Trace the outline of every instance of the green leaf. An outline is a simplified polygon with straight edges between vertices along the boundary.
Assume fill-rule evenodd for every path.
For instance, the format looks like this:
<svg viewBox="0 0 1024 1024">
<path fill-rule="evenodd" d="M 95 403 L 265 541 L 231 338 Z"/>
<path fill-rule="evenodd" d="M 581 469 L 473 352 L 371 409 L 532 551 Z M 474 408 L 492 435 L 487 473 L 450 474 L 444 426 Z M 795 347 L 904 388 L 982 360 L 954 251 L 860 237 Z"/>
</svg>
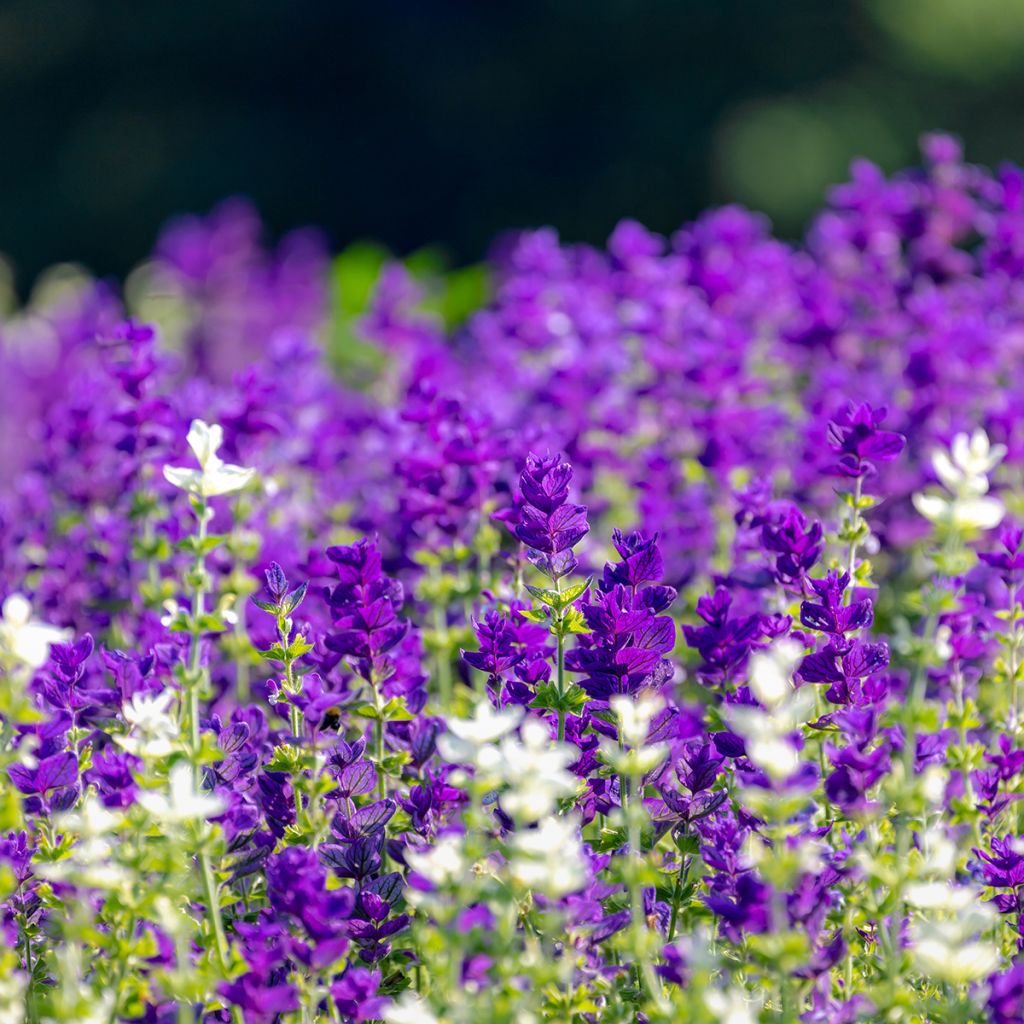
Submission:
<svg viewBox="0 0 1024 1024">
<path fill-rule="evenodd" d="M 194 536 L 187 537 L 178 542 L 176 546 L 177 550 L 191 553 L 197 556 L 209 554 L 218 548 L 227 538 L 223 535 L 210 535 L 201 539 Z"/>
<path fill-rule="evenodd" d="M 314 645 L 307 642 L 300 633 L 291 642 L 287 651 L 289 657 L 293 660 L 307 653 L 313 649 Z"/>
<path fill-rule="evenodd" d="M 586 593 L 593 581 L 593 577 L 589 577 L 583 582 L 572 586 L 562 591 L 561 595 L 563 602 L 566 605 L 573 603 Z"/>
<path fill-rule="evenodd" d="M 591 632 L 581 611 L 574 606 L 570 606 L 564 612 L 561 622 L 561 626 L 565 633 L 570 634 L 587 634 Z"/>
<path fill-rule="evenodd" d="M 544 611 L 531 609 L 521 609 L 518 613 L 521 617 L 536 624 L 545 624 L 548 620 L 548 613 Z"/>
<path fill-rule="evenodd" d="M 557 591 L 549 589 L 527 585 L 526 588 L 529 593 L 543 604 L 549 607 L 558 607 L 561 596 Z"/>
<path fill-rule="evenodd" d="M 569 685 L 564 694 L 559 695 L 557 685 L 551 682 L 541 684 L 538 688 L 537 695 L 529 708 L 576 714 L 588 703 L 589 697 L 583 689 L 574 683 Z"/>
</svg>

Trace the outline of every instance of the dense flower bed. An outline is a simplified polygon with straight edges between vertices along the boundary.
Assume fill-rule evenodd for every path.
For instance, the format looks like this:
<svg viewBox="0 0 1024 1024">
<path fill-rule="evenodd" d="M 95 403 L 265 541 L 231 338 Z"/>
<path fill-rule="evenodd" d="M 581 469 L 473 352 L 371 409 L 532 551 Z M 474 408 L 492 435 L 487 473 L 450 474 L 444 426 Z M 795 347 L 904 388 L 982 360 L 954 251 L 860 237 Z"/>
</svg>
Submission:
<svg viewBox="0 0 1024 1024">
<path fill-rule="evenodd" d="M 858 162 L 798 246 L 773 239 L 761 218 L 736 208 L 713 211 L 666 240 L 626 221 L 602 250 L 563 244 L 547 229 L 501 242 L 488 263 L 492 295 L 467 316 L 445 318 L 444 281 L 387 264 L 355 311 L 318 237 L 300 232 L 267 250 L 252 212 L 237 203 L 172 225 L 125 288 L 62 275 L 0 325 L 0 1022 L 475 1022 L 1024 1021 L 1024 839 L 1024 611 L 1024 176 L 969 166 L 948 137 L 925 140 L 923 168 L 891 177 Z"/>
</svg>

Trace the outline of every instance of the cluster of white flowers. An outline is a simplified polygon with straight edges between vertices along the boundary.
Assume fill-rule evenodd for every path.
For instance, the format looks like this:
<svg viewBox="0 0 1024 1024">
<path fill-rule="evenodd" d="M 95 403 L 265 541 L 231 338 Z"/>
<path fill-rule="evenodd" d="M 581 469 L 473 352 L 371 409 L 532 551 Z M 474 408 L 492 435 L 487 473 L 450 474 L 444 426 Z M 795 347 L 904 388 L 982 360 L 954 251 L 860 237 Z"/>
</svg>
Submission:
<svg viewBox="0 0 1024 1024">
<path fill-rule="evenodd" d="M 998 916 L 976 887 L 956 880 L 957 847 L 940 827 L 930 827 L 922 833 L 919 840 L 921 858 L 914 861 L 913 880 L 902 890 L 907 904 L 916 911 L 910 930 L 912 955 L 920 970 L 935 981 L 961 984 L 981 979 L 993 971 L 999 962 L 999 950 L 995 944 L 978 937 L 991 928 Z M 941 787 L 935 787 L 937 800 L 929 801 L 937 808 L 942 805 Z"/>
<path fill-rule="evenodd" d="M 438 1024 L 438 1019 L 426 1001 L 416 995 L 411 990 L 406 990 L 399 998 L 391 1003 L 384 1011 L 383 1020 L 388 1024 Z"/>
<path fill-rule="evenodd" d="M 167 791 L 145 791 L 139 794 L 137 803 L 162 825 L 174 825 L 213 818 L 224 809 L 223 800 L 199 788 L 191 765 L 186 762 L 178 762 L 170 769 Z"/>
<path fill-rule="evenodd" d="M 0 971 L 0 1024 L 23 1024 L 25 1017 L 25 995 L 28 985 L 28 976 L 25 972 L 18 970 Z"/>
<path fill-rule="evenodd" d="M 642 776 L 653 770 L 668 756 L 668 746 L 662 743 L 648 743 L 648 736 L 652 722 L 665 705 L 664 698 L 651 691 L 645 691 L 635 697 L 627 695 L 614 695 L 609 703 L 617 717 L 620 739 L 628 749 L 624 751 L 609 741 L 604 741 L 602 747 L 605 757 L 619 773 L 632 776 Z"/>
<path fill-rule="evenodd" d="M 757 1024 L 762 1007 L 761 1002 L 754 1002 L 750 995 L 738 989 L 709 989 L 705 994 L 704 999 L 706 1007 L 713 1015 L 718 1024 Z"/>
<path fill-rule="evenodd" d="M 463 835 L 457 833 L 448 833 L 439 837 L 432 846 L 421 850 L 407 849 L 404 854 L 406 862 L 411 869 L 437 887 L 461 883 L 467 876 L 468 864 L 464 851 Z M 414 893 L 410 891 L 409 896 L 414 898 Z"/>
<path fill-rule="evenodd" d="M 246 486 L 254 476 L 255 470 L 223 462 L 216 453 L 223 443 L 223 428 L 216 424 L 211 425 L 197 419 L 192 421 L 187 438 L 200 466 L 199 470 L 189 468 L 164 466 L 164 476 L 173 485 L 202 498 L 214 497 L 240 490 Z"/>
<path fill-rule="evenodd" d="M 116 830 L 122 822 L 122 816 L 105 808 L 97 797 L 90 791 L 76 811 L 58 816 L 55 823 L 61 831 L 78 837 L 68 856 L 57 861 L 39 865 L 37 871 L 41 876 L 54 881 L 71 881 L 87 887 L 112 891 L 125 889 L 133 884 L 134 875 L 115 860 Z"/>
<path fill-rule="evenodd" d="M 582 888 L 587 884 L 587 869 L 585 863 L 578 818 L 574 815 L 563 817 L 547 817 L 535 828 L 518 831 L 512 836 L 510 844 L 510 871 L 513 878 L 522 885 L 553 898 L 559 898 Z"/>
<path fill-rule="evenodd" d="M 919 513 L 933 523 L 942 523 L 959 530 L 990 529 L 998 525 L 1006 512 L 1000 500 L 988 495 L 990 474 L 1003 459 L 1008 451 L 1004 445 L 992 445 L 985 431 L 979 428 L 969 437 L 964 433 L 956 434 L 949 452 L 938 450 L 933 453 L 931 461 L 937 477 L 948 493 L 918 493 L 913 496 L 913 503 Z"/>
<path fill-rule="evenodd" d="M 170 690 L 166 689 L 158 693 L 137 692 L 123 707 L 123 716 L 129 727 L 129 734 L 115 737 L 118 744 L 131 753 L 144 759 L 165 757 L 180 749 L 179 728 L 177 720 L 169 711 L 176 695 Z"/>
<path fill-rule="evenodd" d="M 794 688 L 792 675 L 800 656 L 799 645 L 785 638 L 752 658 L 750 668 L 750 688 L 755 697 L 765 705 L 765 709 L 743 705 L 730 706 L 727 711 L 728 724 L 745 740 L 747 757 L 773 779 L 781 781 L 792 776 L 799 766 L 799 754 L 790 737 L 813 716 L 815 701 L 811 687 Z"/>
<path fill-rule="evenodd" d="M 557 802 L 576 793 L 580 782 L 567 768 L 578 756 L 568 744 L 553 742 L 549 728 L 540 718 L 524 718 L 523 708 L 494 709 L 488 701 L 480 701 L 469 718 L 449 720 L 447 733 L 438 741 L 441 754 L 448 760 L 473 767 L 472 785 L 478 793 L 499 790 L 502 809 L 518 824 L 508 843 L 508 871 L 513 881 L 554 898 L 581 889 L 588 879 L 577 816 L 556 817 Z M 410 867 L 438 887 L 461 883 L 470 874 L 461 834 L 441 836 L 431 849 L 405 854 Z"/>
<path fill-rule="evenodd" d="M 448 725 L 449 733 L 439 739 L 439 751 L 450 761 L 471 765 L 474 770 L 474 785 L 486 789 L 503 788 L 502 808 L 520 823 L 535 822 L 554 812 L 559 799 L 573 795 L 579 786 L 577 778 L 565 769 L 579 756 L 566 744 L 553 744 L 548 727 L 540 719 L 530 718 L 523 722 L 522 708 L 495 710 L 484 700 L 476 706 L 472 719 L 452 719 Z M 521 721 L 519 737 L 513 733 Z"/>
<path fill-rule="evenodd" d="M 995 911 L 982 900 L 978 892 L 964 887 L 950 890 L 953 897 L 946 907 L 942 918 L 932 915 L 916 918 L 911 925 L 912 956 L 921 971 L 933 980 L 958 985 L 980 980 L 994 971 L 1000 962 L 999 949 L 995 944 L 979 937 L 981 933 L 990 929 L 997 918 Z"/>
<path fill-rule="evenodd" d="M 33 669 L 41 668 L 48 660 L 50 647 L 54 644 L 68 641 L 72 636 L 71 631 L 48 625 L 34 618 L 29 601 L 22 594 L 11 594 L 4 600 L 0 614 L 0 654 L 18 663 Z"/>
</svg>

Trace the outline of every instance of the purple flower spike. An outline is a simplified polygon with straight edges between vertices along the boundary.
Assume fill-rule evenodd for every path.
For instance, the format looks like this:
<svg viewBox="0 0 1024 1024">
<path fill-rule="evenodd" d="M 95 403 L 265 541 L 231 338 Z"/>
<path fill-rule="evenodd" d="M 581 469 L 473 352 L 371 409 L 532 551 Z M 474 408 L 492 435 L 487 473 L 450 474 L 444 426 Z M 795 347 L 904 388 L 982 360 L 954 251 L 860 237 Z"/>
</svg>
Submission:
<svg viewBox="0 0 1024 1024">
<path fill-rule="evenodd" d="M 519 540 L 531 550 L 531 560 L 540 570 L 553 579 L 557 579 L 571 572 L 577 564 L 571 550 L 590 530 L 585 506 L 568 503 L 568 487 L 572 477 L 572 468 L 557 455 L 547 454 L 543 458 L 531 453 L 526 460 L 526 467 L 520 477 L 521 505 L 519 509 L 519 522 L 513 529 Z"/>
<path fill-rule="evenodd" d="M 892 461 L 901 453 L 907 441 L 902 434 L 880 429 L 886 415 L 886 408 L 874 409 L 867 403 L 858 404 L 851 402 L 843 413 L 828 425 L 828 440 L 833 452 L 839 457 L 835 472 L 840 475 L 852 478 L 868 476 L 876 471 L 875 463 Z"/>
</svg>

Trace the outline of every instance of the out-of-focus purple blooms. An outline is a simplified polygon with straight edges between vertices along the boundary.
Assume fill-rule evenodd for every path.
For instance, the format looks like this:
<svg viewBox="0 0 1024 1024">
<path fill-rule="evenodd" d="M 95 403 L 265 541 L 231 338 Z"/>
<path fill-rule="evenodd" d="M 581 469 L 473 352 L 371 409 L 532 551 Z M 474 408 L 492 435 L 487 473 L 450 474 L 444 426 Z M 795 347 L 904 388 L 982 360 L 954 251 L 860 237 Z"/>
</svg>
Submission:
<svg viewBox="0 0 1024 1024">
<path fill-rule="evenodd" d="M 1018 587 L 1024 577 L 1024 531 L 1021 527 L 1005 523 L 1000 530 L 998 538 L 1001 550 L 978 553 L 979 559 L 996 571 L 1007 587 Z"/>
<path fill-rule="evenodd" d="M 1017 1024 L 1024 1019 L 1024 962 L 1019 961 L 1013 963 L 1007 970 L 993 974 L 988 979 L 988 993 L 986 1005 L 992 1024 Z"/>
<path fill-rule="evenodd" d="M 381 972 L 353 966 L 347 969 L 340 979 L 331 984 L 331 993 L 340 1014 L 346 1019 L 358 1024 L 382 1017 L 389 1000 L 377 994 L 381 983 Z"/>
</svg>

